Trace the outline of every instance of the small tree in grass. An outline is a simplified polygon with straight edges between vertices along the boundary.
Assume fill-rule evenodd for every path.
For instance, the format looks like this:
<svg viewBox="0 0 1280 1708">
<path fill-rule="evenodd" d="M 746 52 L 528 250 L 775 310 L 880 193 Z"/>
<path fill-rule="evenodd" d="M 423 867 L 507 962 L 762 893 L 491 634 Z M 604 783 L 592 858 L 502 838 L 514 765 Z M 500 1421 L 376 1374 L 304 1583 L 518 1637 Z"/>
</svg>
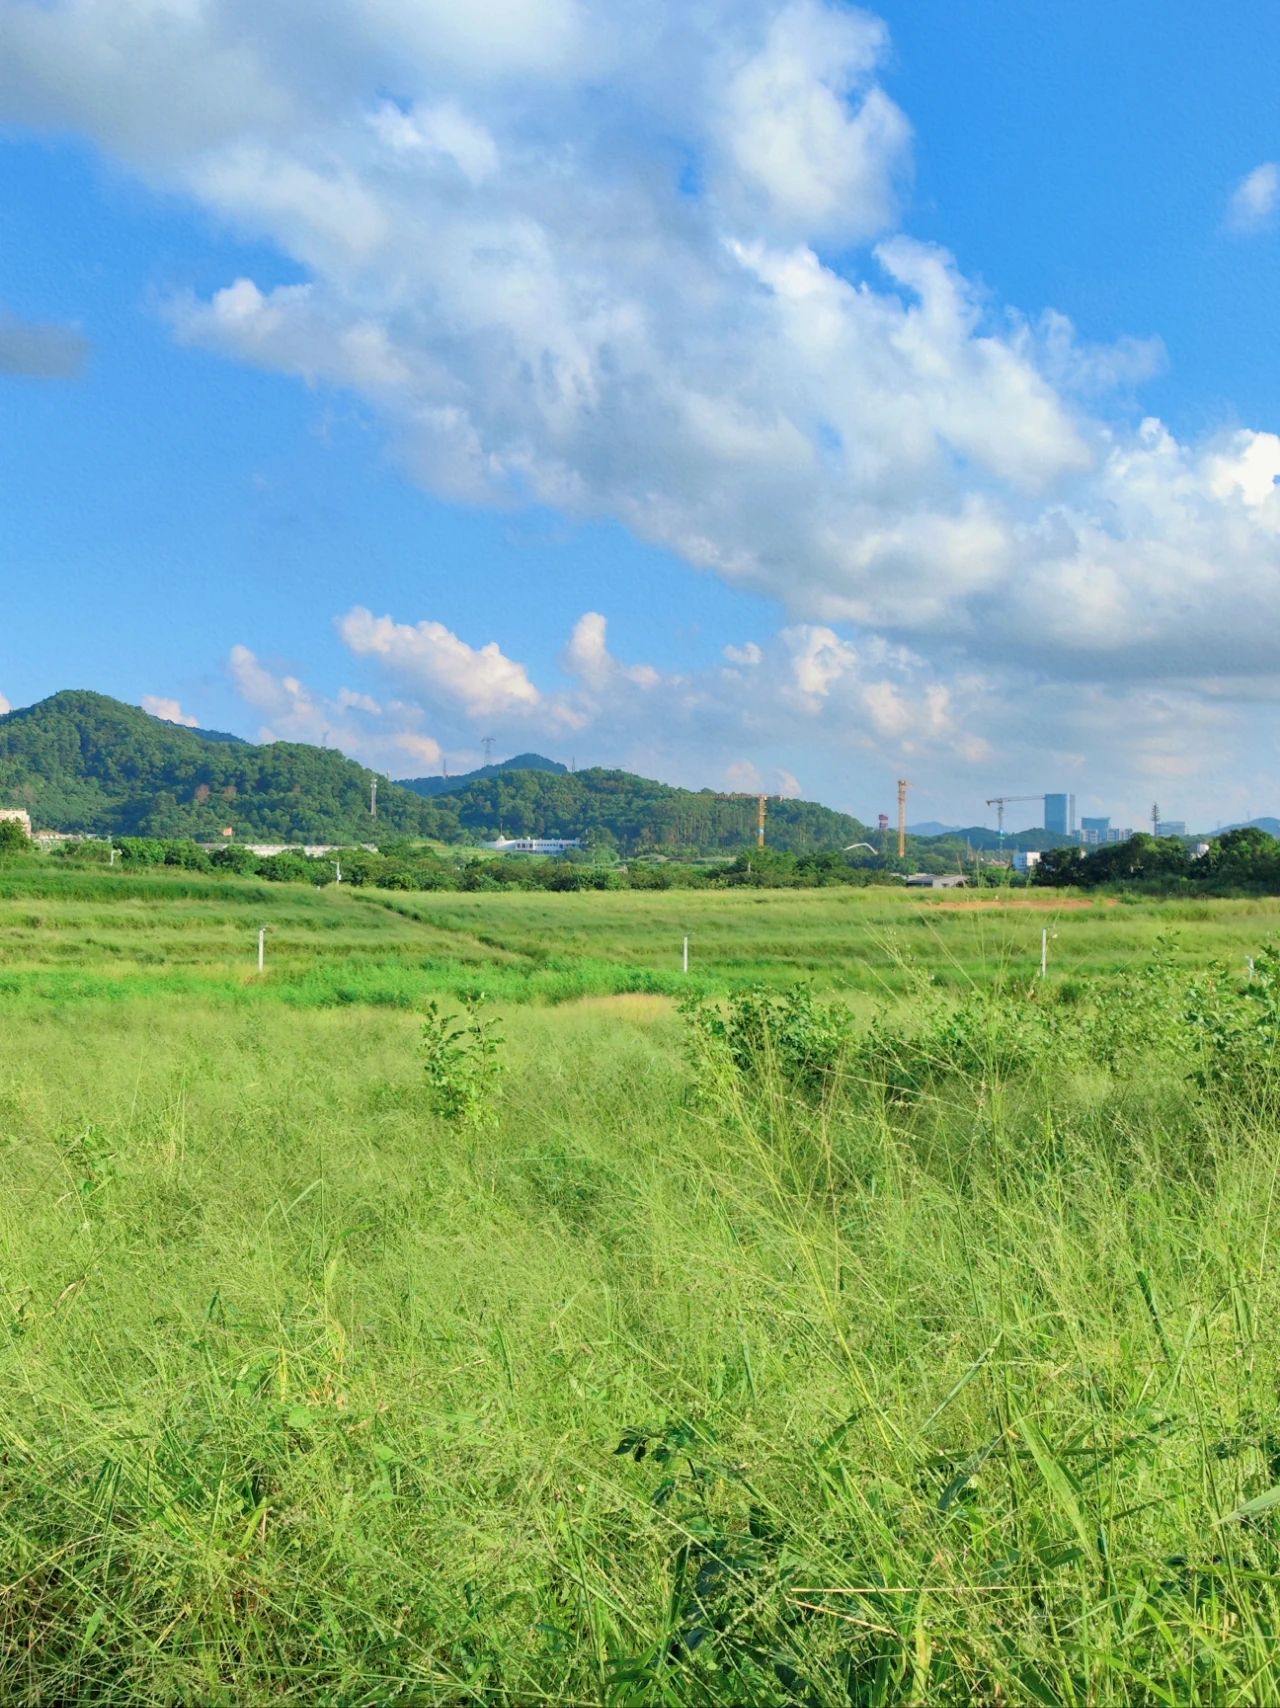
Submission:
<svg viewBox="0 0 1280 1708">
<path fill-rule="evenodd" d="M 29 851 L 32 845 L 21 820 L 0 818 L 0 858 L 14 855 Z"/>
</svg>

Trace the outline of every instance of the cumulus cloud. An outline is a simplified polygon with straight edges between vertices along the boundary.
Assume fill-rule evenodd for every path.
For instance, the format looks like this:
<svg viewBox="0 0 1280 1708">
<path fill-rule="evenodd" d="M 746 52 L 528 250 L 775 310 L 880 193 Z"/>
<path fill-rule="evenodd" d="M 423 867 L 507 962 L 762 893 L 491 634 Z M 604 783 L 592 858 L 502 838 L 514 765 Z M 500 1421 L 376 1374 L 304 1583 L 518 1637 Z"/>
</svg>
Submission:
<svg viewBox="0 0 1280 1708">
<path fill-rule="evenodd" d="M 1235 187 L 1229 199 L 1226 220 L 1229 229 L 1239 234 L 1253 234 L 1268 228 L 1273 222 L 1280 203 L 1280 165 L 1274 162 L 1265 162 L 1252 169 Z"/>
<path fill-rule="evenodd" d="M 0 375 L 46 379 L 75 378 L 83 371 L 88 353 L 88 341 L 75 327 L 24 321 L 0 309 Z"/>
<path fill-rule="evenodd" d="M 9 700 L 0 692 L 0 716 L 6 715 L 13 709 Z"/>
<path fill-rule="evenodd" d="M 950 255 L 905 231 L 911 126 L 888 90 L 888 35 L 880 19 L 834 0 L 709 0 L 703 7 L 505 0 L 480 9 L 427 0 L 246 8 L 193 0 L 12 0 L 0 10 L 0 118 L 83 132 L 143 175 L 289 257 L 297 277 L 275 287 L 249 275 L 170 304 L 176 335 L 268 370 L 355 393 L 377 414 L 404 469 L 430 490 L 471 503 L 547 506 L 577 518 L 611 518 L 708 572 L 781 603 L 786 635 L 729 649 L 718 671 L 687 681 L 612 656 L 601 616 L 587 615 L 567 645 L 568 695 L 539 689 L 495 641 L 474 647 L 435 622 L 408 624 L 355 607 L 340 628 L 356 656 L 462 716 L 597 728 L 622 748 L 624 715 L 736 732 L 723 763 L 739 754 L 760 693 L 805 729 L 845 718 L 872 743 L 924 743 L 978 765 L 998 723 L 983 710 L 1048 681 L 1124 697 L 1212 680 L 1280 699 L 1269 637 L 1280 551 L 1275 433 L 1238 426 L 1189 441 L 1135 409 L 1128 399 L 1165 360 L 1158 339 L 1092 343 L 1050 306 L 1004 307 Z M 1230 219 L 1259 230 L 1277 208 L 1276 167 L 1267 162 L 1236 187 Z M 274 677 L 294 724 L 324 719 Z"/>
<path fill-rule="evenodd" d="M 338 631 L 345 644 L 359 657 L 375 659 L 393 674 L 431 697 L 460 707 L 469 717 L 525 716 L 542 706 L 542 698 L 523 665 L 505 656 L 495 641 L 474 649 L 440 622 L 396 623 L 390 616 L 376 617 L 364 607 L 355 607 L 338 620 Z"/>
<path fill-rule="evenodd" d="M 244 644 L 236 644 L 228 656 L 228 673 L 239 696 L 264 719 L 257 732 L 260 742 L 292 741 L 336 748 L 373 768 L 400 775 L 409 767 L 437 769 L 443 758 L 439 742 L 420 728 L 425 716 L 422 707 L 398 701 L 384 705 L 366 693 L 342 687 L 334 696 L 319 695 L 291 673 L 277 673 Z"/>
<path fill-rule="evenodd" d="M 607 619 L 598 612 L 584 613 L 576 624 L 564 653 L 566 669 L 593 690 L 603 690 L 622 680 L 646 690 L 657 687 L 663 679 L 656 668 L 648 664 L 626 665 L 616 659 L 609 651 L 607 643 Z"/>
<path fill-rule="evenodd" d="M 895 212 L 897 181 L 906 173 L 911 133 L 907 118 L 874 81 L 889 42 L 884 23 L 864 13 L 807 0 L 791 0 L 775 13 L 759 46 L 742 57 L 727 52 L 722 90 L 715 109 L 714 134 L 730 165 L 723 186 L 731 203 L 760 201 L 761 215 L 769 224 L 809 237 L 824 235 L 848 240 L 865 237 L 887 225 Z"/>
<path fill-rule="evenodd" d="M 750 670 L 714 664 L 699 671 L 669 672 L 621 661 L 609 650 L 607 619 L 589 611 L 575 624 L 560 660 L 573 685 L 565 692 L 538 687 L 493 644 L 477 649 L 431 620 L 399 625 L 357 609 L 339 621 L 339 630 L 355 654 L 394 679 L 417 689 L 440 717 L 475 721 L 479 717 L 515 740 L 541 739 L 554 746 L 569 733 L 597 762 L 628 765 L 705 784 L 709 769 L 746 788 L 791 794 L 797 785 L 784 764 L 771 773 L 759 761 L 743 757 L 744 746 L 847 754 L 852 746 L 867 754 L 891 750 L 897 760 L 924 753 L 974 763 L 989 751 L 981 729 L 997 705 L 987 681 L 967 673 L 943 680 L 924 658 L 870 636 L 855 642 L 825 625 L 788 624 L 764 645 L 752 643 Z M 250 695 L 278 720 L 285 703 L 294 720 L 308 713 L 291 678 L 257 677 L 260 666 L 236 663 Z M 492 686 L 516 669 L 523 690 L 516 699 Z M 386 638 L 386 644 L 369 644 L 374 632 Z"/>
<path fill-rule="evenodd" d="M 143 695 L 140 703 L 142 708 L 154 717 L 181 726 L 193 728 L 199 728 L 198 718 L 185 714 L 178 699 L 152 695 Z"/>
</svg>

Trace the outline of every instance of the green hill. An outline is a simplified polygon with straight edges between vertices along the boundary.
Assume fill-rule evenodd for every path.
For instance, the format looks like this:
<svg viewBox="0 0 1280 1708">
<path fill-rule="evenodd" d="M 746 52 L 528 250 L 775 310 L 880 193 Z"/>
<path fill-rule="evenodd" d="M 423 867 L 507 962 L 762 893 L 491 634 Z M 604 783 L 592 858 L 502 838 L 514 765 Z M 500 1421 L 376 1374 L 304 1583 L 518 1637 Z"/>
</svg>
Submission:
<svg viewBox="0 0 1280 1708">
<path fill-rule="evenodd" d="M 424 777 L 398 780 L 400 786 L 424 797 L 431 798 L 442 794 L 455 793 L 475 782 L 513 770 L 533 770 L 566 775 L 569 769 L 564 764 L 534 753 L 525 753 L 500 762 L 483 766 L 473 771 L 452 776 Z"/>
<path fill-rule="evenodd" d="M 27 807 L 37 828 L 104 834 L 218 838 L 226 825 L 242 840 L 349 841 L 370 840 L 369 787 L 376 774 L 334 751 L 289 742 L 259 746 L 170 724 L 134 707 L 89 691 L 68 691 L 0 718 L 0 804 Z M 378 828 L 384 833 L 423 834 L 423 802 L 380 779 Z"/>
<path fill-rule="evenodd" d="M 753 843 L 755 831 L 755 800 L 684 790 L 615 770 L 566 771 L 543 759 L 535 769 L 509 761 L 430 799 L 380 777 L 376 827 L 367 811 L 373 772 L 333 750 L 292 743 L 257 745 L 171 724 L 92 691 L 68 691 L 0 718 L 0 806 L 26 807 L 37 827 L 84 833 L 217 839 L 228 825 L 240 841 L 357 842 L 409 836 L 466 844 L 505 835 L 583 837 L 631 852 L 733 853 Z M 769 805 L 768 845 L 797 853 L 841 847 L 868 835 L 860 821 L 812 802 L 775 801 Z"/>
<path fill-rule="evenodd" d="M 734 852 L 754 842 L 756 821 L 755 797 L 724 798 L 711 791 L 688 791 L 618 770 L 590 769 L 571 773 L 508 769 L 432 801 L 439 836 L 445 840 L 485 839 L 499 835 L 587 837 L 612 844 L 625 853 L 664 852 Z M 808 801 L 771 801 L 768 814 L 769 847 L 798 853 L 843 847 L 868 835 L 866 827 L 852 817 Z"/>
</svg>

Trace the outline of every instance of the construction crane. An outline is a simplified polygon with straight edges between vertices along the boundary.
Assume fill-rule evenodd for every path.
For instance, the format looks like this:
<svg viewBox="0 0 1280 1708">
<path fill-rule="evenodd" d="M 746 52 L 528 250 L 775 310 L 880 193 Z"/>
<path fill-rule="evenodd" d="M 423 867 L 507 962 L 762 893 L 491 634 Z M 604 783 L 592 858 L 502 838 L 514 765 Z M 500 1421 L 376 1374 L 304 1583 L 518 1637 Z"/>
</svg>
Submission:
<svg viewBox="0 0 1280 1708">
<path fill-rule="evenodd" d="M 756 817 L 757 833 L 756 839 L 758 848 L 763 849 L 766 843 L 766 829 L 767 807 L 769 799 L 781 799 L 781 796 L 770 796 L 764 793 L 738 792 L 721 792 L 716 795 L 717 799 L 754 799 L 757 804 L 757 813 Z"/>
<path fill-rule="evenodd" d="M 997 808 L 997 824 L 1000 847 L 1003 848 L 1004 822 L 1004 810 L 1006 805 L 1020 802 L 1039 801 L 1043 804 L 1045 798 L 1045 794 L 1011 797 L 995 797 L 987 799 L 985 804 L 989 806 L 994 804 Z"/>
<path fill-rule="evenodd" d="M 897 783 L 898 827 L 898 859 L 905 859 L 906 849 L 906 808 L 908 791 L 911 785 L 908 779 L 899 779 Z"/>
</svg>

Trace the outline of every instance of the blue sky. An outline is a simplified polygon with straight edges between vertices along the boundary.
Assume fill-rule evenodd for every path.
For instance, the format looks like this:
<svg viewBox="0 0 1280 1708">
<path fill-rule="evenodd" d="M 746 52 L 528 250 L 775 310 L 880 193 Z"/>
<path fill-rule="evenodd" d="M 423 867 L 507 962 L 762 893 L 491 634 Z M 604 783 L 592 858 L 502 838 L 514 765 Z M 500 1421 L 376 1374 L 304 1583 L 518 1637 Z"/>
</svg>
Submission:
<svg viewBox="0 0 1280 1708">
<path fill-rule="evenodd" d="M 868 11 L 798 0 L 633 9 L 565 0 L 495 0 L 480 31 L 444 0 L 312 0 L 0 0 L 0 575 L 0 697 L 15 706 L 79 685 L 239 733 L 332 742 L 396 776 L 474 763 L 482 738 L 697 784 L 796 790 L 873 817 L 909 773 L 915 817 L 980 822 L 988 794 L 1072 788 L 1084 809 L 1140 823 L 1151 802 L 1200 824 L 1277 810 L 1274 616 L 1280 537 L 1277 304 L 1280 11 L 1271 6 L 913 1 Z"/>
</svg>

